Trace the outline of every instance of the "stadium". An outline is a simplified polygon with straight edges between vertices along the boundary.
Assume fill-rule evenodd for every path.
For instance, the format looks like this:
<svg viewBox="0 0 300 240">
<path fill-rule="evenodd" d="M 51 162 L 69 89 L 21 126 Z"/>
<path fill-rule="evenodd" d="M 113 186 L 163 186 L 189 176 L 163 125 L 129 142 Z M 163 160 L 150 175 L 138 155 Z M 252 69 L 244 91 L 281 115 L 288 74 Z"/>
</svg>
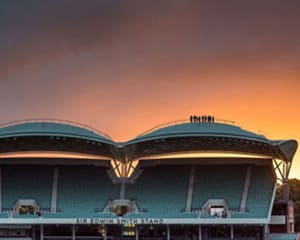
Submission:
<svg viewBox="0 0 300 240">
<path fill-rule="evenodd" d="M 72 122 L 52 120 L 30 120 L 10 123 L 0 126 L 0 239 L 20 240 L 49 239 L 112 239 L 205 240 L 217 240 L 234 239 L 255 240 L 270 239 L 279 240 L 300 238 L 294 233 L 293 204 L 289 200 L 287 182 L 297 144 L 296 140 L 271 140 L 262 135 L 251 132 L 227 122 L 221 121 L 210 116 L 192 116 L 185 121 L 177 121 L 154 128 L 126 142 L 115 142 L 107 135 L 95 129 Z M 275 201 L 276 189 L 279 181 L 283 187 L 283 199 Z"/>
</svg>

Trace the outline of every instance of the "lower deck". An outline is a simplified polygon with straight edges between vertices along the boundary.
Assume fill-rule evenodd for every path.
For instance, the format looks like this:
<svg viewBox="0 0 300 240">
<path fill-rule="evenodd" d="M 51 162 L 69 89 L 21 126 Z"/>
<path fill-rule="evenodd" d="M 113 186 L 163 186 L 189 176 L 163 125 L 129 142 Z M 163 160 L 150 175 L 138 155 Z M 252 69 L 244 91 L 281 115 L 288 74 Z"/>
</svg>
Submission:
<svg viewBox="0 0 300 240">
<path fill-rule="evenodd" d="M 49 240 L 53 239 L 60 240 L 85 240 L 114 239 L 118 240 L 122 239 L 127 240 L 222 240 L 229 239 L 252 240 L 261 240 L 266 239 L 267 229 L 267 225 L 251 225 L 247 226 L 243 225 L 139 225 L 130 224 L 126 225 L 24 225 L 20 226 L 14 225 L 0 226 L 0 239 L 19 240 Z"/>
</svg>

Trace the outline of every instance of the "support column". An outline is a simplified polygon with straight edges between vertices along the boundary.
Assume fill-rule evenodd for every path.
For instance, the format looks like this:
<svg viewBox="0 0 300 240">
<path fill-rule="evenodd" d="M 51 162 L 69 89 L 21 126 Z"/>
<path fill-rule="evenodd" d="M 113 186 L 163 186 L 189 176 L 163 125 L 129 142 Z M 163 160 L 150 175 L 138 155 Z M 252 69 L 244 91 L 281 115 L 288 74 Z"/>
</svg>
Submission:
<svg viewBox="0 0 300 240">
<path fill-rule="evenodd" d="M 58 180 L 59 170 L 57 166 L 54 170 L 53 175 L 52 191 L 51 200 L 51 212 L 56 212 L 57 208 L 57 198 L 58 184 Z"/>
<path fill-rule="evenodd" d="M 189 181 L 189 185 L 187 195 L 185 211 L 187 212 L 191 212 L 192 204 L 193 195 L 194 189 L 195 173 L 195 168 L 191 168 Z"/>
<path fill-rule="evenodd" d="M 40 240 L 43 240 L 44 238 L 44 226 L 42 225 L 40 225 Z"/>
<path fill-rule="evenodd" d="M 126 185 L 125 180 L 122 180 L 122 182 L 120 186 L 120 199 L 124 199 L 125 197 Z"/>
<path fill-rule="evenodd" d="M 138 225 L 136 225 L 135 228 L 135 239 L 138 240 L 139 240 L 139 232 Z"/>
<path fill-rule="evenodd" d="M 107 227 L 108 226 L 104 225 L 104 240 L 107 240 Z"/>
<path fill-rule="evenodd" d="M 35 225 L 32 225 L 32 239 L 35 240 L 36 240 L 36 229 Z"/>
<path fill-rule="evenodd" d="M 286 203 L 288 203 L 289 199 L 289 192 L 288 177 L 288 168 L 286 163 L 284 161 L 283 166 L 283 174 L 284 174 L 282 190 L 283 190 L 283 198 Z"/>
<path fill-rule="evenodd" d="M 289 191 L 288 182 L 288 178 L 291 168 L 291 162 L 289 162 L 281 160 L 273 159 L 273 163 L 276 174 L 277 172 L 278 178 L 282 181 L 283 199 L 286 203 L 287 203 L 289 199 Z"/>
<path fill-rule="evenodd" d="M 230 227 L 230 238 L 233 239 L 234 239 L 234 228 L 232 224 Z"/>
<path fill-rule="evenodd" d="M 264 224 L 263 227 L 263 239 L 266 240 L 268 239 L 269 230 L 269 226 L 266 224 Z"/>
<path fill-rule="evenodd" d="M 170 236 L 171 238 L 170 233 L 170 227 L 171 226 L 167 225 L 167 240 L 170 240 Z"/>
<path fill-rule="evenodd" d="M 288 180 L 284 179 L 283 182 L 282 186 L 283 194 L 283 198 L 284 202 L 288 203 L 289 199 L 289 189 Z"/>
<path fill-rule="evenodd" d="M 250 166 L 247 168 L 247 172 L 245 178 L 243 190 L 242 196 L 240 204 L 240 210 L 241 212 L 245 212 L 246 206 L 247 201 L 248 197 L 249 188 L 251 179 L 252 171 L 252 166 Z"/>
<path fill-rule="evenodd" d="M 76 236 L 76 232 L 75 225 L 72 225 L 72 240 L 75 240 Z"/>
<path fill-rule="evenodd" d="M 202 225 L 199 225 L 198 228 L 198 240 L 202 240 Z"/>
</svg>

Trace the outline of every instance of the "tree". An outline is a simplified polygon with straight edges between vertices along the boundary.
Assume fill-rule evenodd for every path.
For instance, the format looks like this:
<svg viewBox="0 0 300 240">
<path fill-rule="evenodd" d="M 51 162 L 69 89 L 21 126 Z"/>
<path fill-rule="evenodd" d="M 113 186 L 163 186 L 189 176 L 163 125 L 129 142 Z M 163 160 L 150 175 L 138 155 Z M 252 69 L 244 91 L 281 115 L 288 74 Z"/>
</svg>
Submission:
<svg viewBox="0 0 300 240">
<path fill-rule="evenodd" d="M 288 182 L 289 190 L 289 198 L 294 202 L 294 206 L 295 224 L 295 231 L 299 232 L 300 230 L 300 180 L 295 178 L 291 179 L 290 178 Z M 276 199 L 282 199 L 282 185 L 279 185 L 277 189 Z"/>
</svg>

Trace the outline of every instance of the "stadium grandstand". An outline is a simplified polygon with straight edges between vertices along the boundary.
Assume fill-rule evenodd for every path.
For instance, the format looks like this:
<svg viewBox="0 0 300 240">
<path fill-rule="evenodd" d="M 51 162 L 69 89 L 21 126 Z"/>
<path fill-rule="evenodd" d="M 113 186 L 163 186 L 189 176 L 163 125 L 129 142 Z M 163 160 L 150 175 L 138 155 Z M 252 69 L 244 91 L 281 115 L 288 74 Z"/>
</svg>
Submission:
<svg viewBox="0 0 300 240">
<path fill-rule="evenodd" d="M 60 239 L 79 240 L 83 239 L 172 240 L 223 240 L 227 239 L 250 240 L 299 240 L 299 236 L 294 231 L 293 203 L 289 199 L 287 182 L 297 144 L 296 140 L 271 140 L 262 135 L 247 131 L 231 123 L 218 120 L 211 116 L 191 116 L 188 120 L 174 122 L 154 128 L 127 142 L 115 142 L 106 134 L 90 127 L 71 122 L 54 120 L 31 120 L 8 123 L 0 126 L 0 239 L 21 240 L 43 240 Z M 276 187 L 279 182 L 283 187 L 283 198 L 275 202 Z"/>
</svg>

